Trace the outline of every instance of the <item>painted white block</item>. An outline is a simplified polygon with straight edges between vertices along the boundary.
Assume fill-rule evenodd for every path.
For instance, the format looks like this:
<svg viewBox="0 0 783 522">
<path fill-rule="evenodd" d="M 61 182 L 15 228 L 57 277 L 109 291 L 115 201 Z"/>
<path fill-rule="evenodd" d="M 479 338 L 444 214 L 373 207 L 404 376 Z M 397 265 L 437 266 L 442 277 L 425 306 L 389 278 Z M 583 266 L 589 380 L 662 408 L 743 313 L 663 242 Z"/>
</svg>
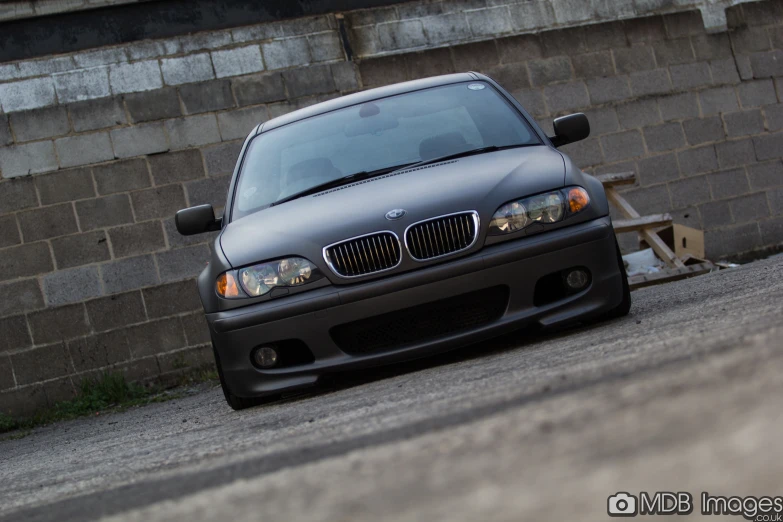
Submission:
<svg viewBox="0 0 783 522">
<path fill-rule="evenodd" d="M 163 86 L 159 64 L 156 60 L 150 60 L 141 62 L 111 65 L 109 70 L 111 91 L 115 94 L 147 91 L 157 89 Z"/>
<path fill-rule="evenodd" d="M 210 54 L 204 53 L 177 58 L 161 59 L 161 68 L 165 83 L 169 85 L 177 85 L 208 80 L 214 78 L 214 74 Z"/>
<path fill-rule="evenodd" d="M 108 66 L 99 67 L 52 75 L 59 103 L 67 103 L 97 98 L 106 97 L 110 95 L 110 90 L 108 76 Z"/>
<path fill-rule="evenodd" d="M 49 106 L 55 104 L 55 91 L 51 78 L 45 77 L 43 78 L 32 79 L 8 83 L 0 84 L 0 105 L 5 112 L 13 112 Z"/>
<path fill-rule="evenodd" d="M 212 51 L 212 60 L 217 78 L 248 74 L 265 70 L 260 50 L 257 45 L 252 45 L 228 50 Z"/>
</svg>

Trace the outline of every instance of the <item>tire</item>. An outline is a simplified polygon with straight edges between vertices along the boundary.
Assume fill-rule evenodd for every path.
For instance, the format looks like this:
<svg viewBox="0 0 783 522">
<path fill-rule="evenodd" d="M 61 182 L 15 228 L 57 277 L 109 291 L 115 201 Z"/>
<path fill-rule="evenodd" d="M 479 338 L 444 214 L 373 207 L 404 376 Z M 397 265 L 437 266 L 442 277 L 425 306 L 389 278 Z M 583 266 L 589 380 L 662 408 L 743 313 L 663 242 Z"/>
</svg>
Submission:
<svg viewBox="0 0 783 522">
<path fill-rule="evenodd" d="M 213 352 L 221 386 L 225 399 L 228 404 L 233 410 L 237 411 L 253 407 L 273 400 L 277 397 L 249 398 L 238 397 L 231 392 L 226 383 L 222 369 L 218 353 L 213 342 Z"/>
<path fill-rule="evenodd" d="M 630 311 L 632 299 L 629 285 L 627 275 L 617 240 L 615 240 L 617 261 L 622 280 L 622 292 L 623 296 L 622 301 L 618 305 L 601 316 L 598 320 L 606 320 L 618 318 L 626 316 Z"/>
</svg>

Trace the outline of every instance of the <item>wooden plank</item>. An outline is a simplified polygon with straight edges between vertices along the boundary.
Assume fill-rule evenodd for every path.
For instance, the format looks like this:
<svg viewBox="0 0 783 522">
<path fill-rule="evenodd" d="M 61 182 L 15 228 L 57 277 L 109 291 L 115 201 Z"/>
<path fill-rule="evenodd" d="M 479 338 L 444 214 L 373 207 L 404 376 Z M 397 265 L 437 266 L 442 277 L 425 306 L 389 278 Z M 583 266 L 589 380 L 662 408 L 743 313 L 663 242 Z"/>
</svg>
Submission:
<svg viewBox="0 0 783 522">
<path fill-rule="evenodd" d="M 715 265 L 709 262 L 699 264 L 675 268 L 670 268 L 657 273 L 640 275 L 629 277 L 629 286 L 633 289 L 674 281 L 707 273 L 715 269 Z"/>
<path fill-rule="evenodd" d="M 641 230 L 639 233 L 640 237 L 649 244 L 659 258 L 671 266 L 676 267 L 684 267 L 684 265 L 677 257 L 671 249 L 662 241 L 658 235 L 647 230 Z M 610 202 L 627 218 L 632 219 L 641 217 L 625 198 L 623 198 L 613 187 L 608 187 L 605 192 Z"/>
<path fill-rule="evenodd" d="M 635 172 L 623 172 L 621 173 L 613 173 L 598 175 L 595 177 L 600 181 L 601 181 L 605 188 L 608 187 L 633 184 L 636 179 Z"/>
<path fill-rule="evenodd" d="M 613 222 L 613 227 L 616 233 L 624 233 L 638 231 L 648 228 L 654 228 L 667 226 L 672 224 L 672 218 L 670 214 L 666 213 L 664 214 L 657 214 L 622 220 L 617 220 Z"/>
</svg>

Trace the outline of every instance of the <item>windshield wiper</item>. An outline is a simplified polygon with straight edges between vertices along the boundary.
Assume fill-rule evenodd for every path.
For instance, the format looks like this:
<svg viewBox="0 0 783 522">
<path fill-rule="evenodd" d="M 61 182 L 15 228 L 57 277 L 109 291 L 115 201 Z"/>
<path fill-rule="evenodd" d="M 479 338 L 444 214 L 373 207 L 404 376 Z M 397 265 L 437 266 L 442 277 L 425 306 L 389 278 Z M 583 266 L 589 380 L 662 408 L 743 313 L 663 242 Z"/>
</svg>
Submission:
<svg viewBox="0 0 783 522">
<path fill-rule="evenodd" d="M 405 168 L 412 164 L 404 164 L 370 171 L 364 171 L 337 178 L 314 186 L 276 201 L 269 206 L 274 206 L 296 199 L 309 195 L 318 193 L 329 189 L 359 181 L 374 177 Z"/>
<path fill-rule="evenodd" d="M 425 165 L 437 163 L 454 159 L 503 150 L 538 145 L 538 143 L 534 143 L 530 144 L 521 144 L 502 146 L 488 146 L 455 153 L 443 156 L 422 161 L 406 166 L 406 168 L 413 168 Z"/>
</svg>

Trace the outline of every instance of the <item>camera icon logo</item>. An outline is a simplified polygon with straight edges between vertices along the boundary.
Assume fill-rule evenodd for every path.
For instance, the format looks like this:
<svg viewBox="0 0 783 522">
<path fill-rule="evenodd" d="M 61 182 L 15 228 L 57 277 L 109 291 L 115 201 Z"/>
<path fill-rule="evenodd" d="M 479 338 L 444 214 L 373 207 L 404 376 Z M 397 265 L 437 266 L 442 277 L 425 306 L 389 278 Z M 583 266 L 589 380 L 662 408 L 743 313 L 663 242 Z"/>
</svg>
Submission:
<svg viewBox="0 0 783 522">
<path fill-rule="evenodd" d="M 619 492 L 614 495 L 608 497 L 607 510 L 610 517 L 634 517 L 638 515 L 637 497 L 624 492 Z"/>
</svg>

